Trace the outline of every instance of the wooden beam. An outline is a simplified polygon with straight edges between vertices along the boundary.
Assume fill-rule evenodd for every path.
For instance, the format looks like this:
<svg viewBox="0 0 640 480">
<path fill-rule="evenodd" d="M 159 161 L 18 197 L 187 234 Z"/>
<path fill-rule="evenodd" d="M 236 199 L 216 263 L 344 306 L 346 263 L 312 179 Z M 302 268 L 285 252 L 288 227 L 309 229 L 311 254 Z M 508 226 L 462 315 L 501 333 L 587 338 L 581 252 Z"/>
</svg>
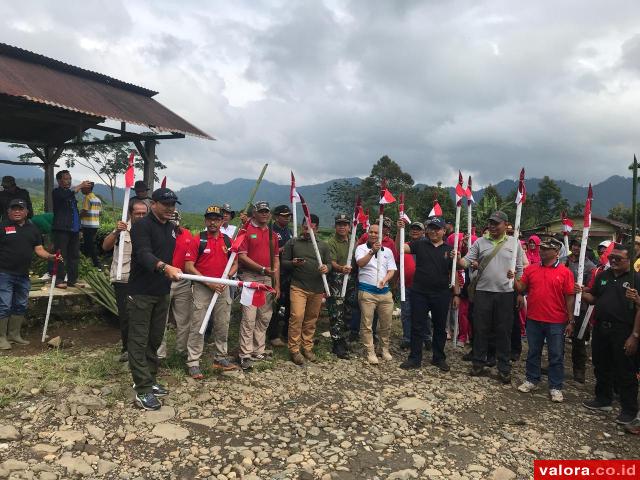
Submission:
<svg viewBox="0 0 640 480">
<path fill-rule="evenodd" d="M 43 163 L 25 162 L 6 160 L 0 160 L 0 164 L 6 164 L 20 166 L 24 166 L 22 165 L 28 166 L 32 166 L 43 167 L 44 165 Z M 54 164 L 55 168 L 59 166 Z"/>
<path fill-rule="evenodd" d="M 122 135 L 111 139 L 93 141 L 71 142 L 58 145 L 65 148 L 74 147 L 94 145 L 120 143 L 129 143 L 137 141 L 135 140 L 142 141 L 153 140 L 176 139 L 180 139 L 185 138 L 185 134 L 178 133 L 153 135 L 142 135 L 128 132 L 126 135 Z"/>
<path fill-rule="evenodd" d="M 134 141 L 135 146 L 143 160 L 145 163 L 147 160 L 147 155 L 145 149 L 141 141 L 135 140 L 137 141 Z"/>
<path fill-rule="evenodd" d="M 155 171 L 155 160 L 156 158 L 155 149 L 157 142 L 155 139 L 148 139 L 144 141 L 144 148 L 146 156 L 144 160 L 144 175 L 143 179 L 146 184 L 151 191 L 155 190 L 154 189 Z"/>
</svg>

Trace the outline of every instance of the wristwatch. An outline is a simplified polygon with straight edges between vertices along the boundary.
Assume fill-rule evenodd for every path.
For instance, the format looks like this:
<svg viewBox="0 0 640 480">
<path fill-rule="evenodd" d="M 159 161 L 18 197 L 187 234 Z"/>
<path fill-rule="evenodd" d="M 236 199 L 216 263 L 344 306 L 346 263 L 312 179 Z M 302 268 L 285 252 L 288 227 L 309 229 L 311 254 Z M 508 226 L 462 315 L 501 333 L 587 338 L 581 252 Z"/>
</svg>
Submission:
<svg viewBox="0 0 640 480">
<path fill-rule="evenodd" d="M 374 249 L 370 249 L 368 253 L 368 254 L 372 256 L 376 253 L 372 250 Z"/>
<path fill-rule="evenodd" d="M 164 274 L 166 269 L 167 265 L 166 263 L 162 263 L 158 268 L 158 270 L 159 272 Z"/>
<path fill-rule="evenodd" d="M 640 338 L 640 333 L 636 332 L 632 332 L 633 337 L 637 338 L 636 339 Z"/>
<path fill-rule="evenodd" d="M 261 274 L 264 275 L 266 270 L 266 267 L 262 266 L 261 269 Z"/>
</svg>

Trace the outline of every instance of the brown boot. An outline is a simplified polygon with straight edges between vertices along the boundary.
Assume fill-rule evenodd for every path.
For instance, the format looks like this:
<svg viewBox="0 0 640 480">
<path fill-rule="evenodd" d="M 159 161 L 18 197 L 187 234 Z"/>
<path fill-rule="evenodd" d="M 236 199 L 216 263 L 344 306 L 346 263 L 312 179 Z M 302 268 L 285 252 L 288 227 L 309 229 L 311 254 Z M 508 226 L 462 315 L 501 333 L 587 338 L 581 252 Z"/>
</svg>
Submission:
<svg viewBox="0 0 640 480">
<path fill-rule="evenodd" d="M 291 361 L 297 365 L 304 365 L 305 361 L 304 357 L 303 356 L 300 352 L 292 352 L 291 355 Z"/>
<path fill-rule="evenodd" d="M 7 333 L 7 329 L 9 318 L 5 317 L 0 319 L 0 350 L 9 350 L 12 348 L 6 337 Z"/>
<path fill-rule="evenodd" d="M 367 350 L 367 356 L 366 361 L 370 364 L 375 365 L 379 364 L 379 361 L 375 352 L 373 348 L 371 348 Z"/>
<path fill-rule="evenodd" d="M 316 356 L 312 350 L 307 350 L 303 349 L 302 352 L 303 355 L 306 359 L 307 360 L 311 362 L 315 362 L 317 360 Z"/>
</svg>

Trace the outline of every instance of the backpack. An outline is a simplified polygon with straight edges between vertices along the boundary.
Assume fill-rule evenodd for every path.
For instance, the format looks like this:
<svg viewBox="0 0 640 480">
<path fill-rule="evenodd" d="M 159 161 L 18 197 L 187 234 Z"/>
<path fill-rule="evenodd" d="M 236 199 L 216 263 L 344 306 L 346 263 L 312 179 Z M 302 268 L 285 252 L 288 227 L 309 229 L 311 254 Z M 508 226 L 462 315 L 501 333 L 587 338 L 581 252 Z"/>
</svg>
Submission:
<svg viewBox="0 0 640 480">
<path fill-rule="evenodd" d="M 199 233 L 200 237 L 200 240 L 198 249 L 198 253 L 196 259 L 194 263 L 198 260 L 203 253 L 206 248 L 207 242 L 208 242 L 207 231 L 203 231 Z M 220 233 L 222 235 L 225 246 L 227 249 L 227 256 L 229 257 L 230 255 L 231 241 L 227 235 Z"/>
</svg>

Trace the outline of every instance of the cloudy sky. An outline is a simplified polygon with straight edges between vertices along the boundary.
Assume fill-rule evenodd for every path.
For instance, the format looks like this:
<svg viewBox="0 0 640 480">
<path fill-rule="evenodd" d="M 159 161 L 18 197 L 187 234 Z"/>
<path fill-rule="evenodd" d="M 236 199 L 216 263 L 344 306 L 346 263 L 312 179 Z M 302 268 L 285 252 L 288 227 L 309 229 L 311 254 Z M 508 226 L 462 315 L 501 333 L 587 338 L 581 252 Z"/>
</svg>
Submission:
<svg viewBox="0 0 640 480">
<path fill-rule="evenodd" d="M 270 163 L 267 179 L 286 184 L 292 167 L 302 185 L 346 176 L 366 176 L 376 159 L 387 153 L 419 182 L 454 184 L 457 169 L 472 174 L 479 185 L 517 175 L 520 165 L 527 167 L 528 176 L 550 175 L 577 183 L 598 182 L 613 174 L 624 174 L 639 141 L 640 91 L 640 2 L 636 1 L 431 1 L 390 0 L 210 1 L 20 1 L 0 3 L 0 40 L 161 92 L 158 100 L 216 138 L 215 142 L 193 139 L 164 142 L 157 150 L 173 185 L 182 186 L 209 180 L 217 184 L 239 176 L 254 178 L 264 162 Z M 16 154 L 0 145 L 0 155 L 10 157 Z"/>
</svg>

